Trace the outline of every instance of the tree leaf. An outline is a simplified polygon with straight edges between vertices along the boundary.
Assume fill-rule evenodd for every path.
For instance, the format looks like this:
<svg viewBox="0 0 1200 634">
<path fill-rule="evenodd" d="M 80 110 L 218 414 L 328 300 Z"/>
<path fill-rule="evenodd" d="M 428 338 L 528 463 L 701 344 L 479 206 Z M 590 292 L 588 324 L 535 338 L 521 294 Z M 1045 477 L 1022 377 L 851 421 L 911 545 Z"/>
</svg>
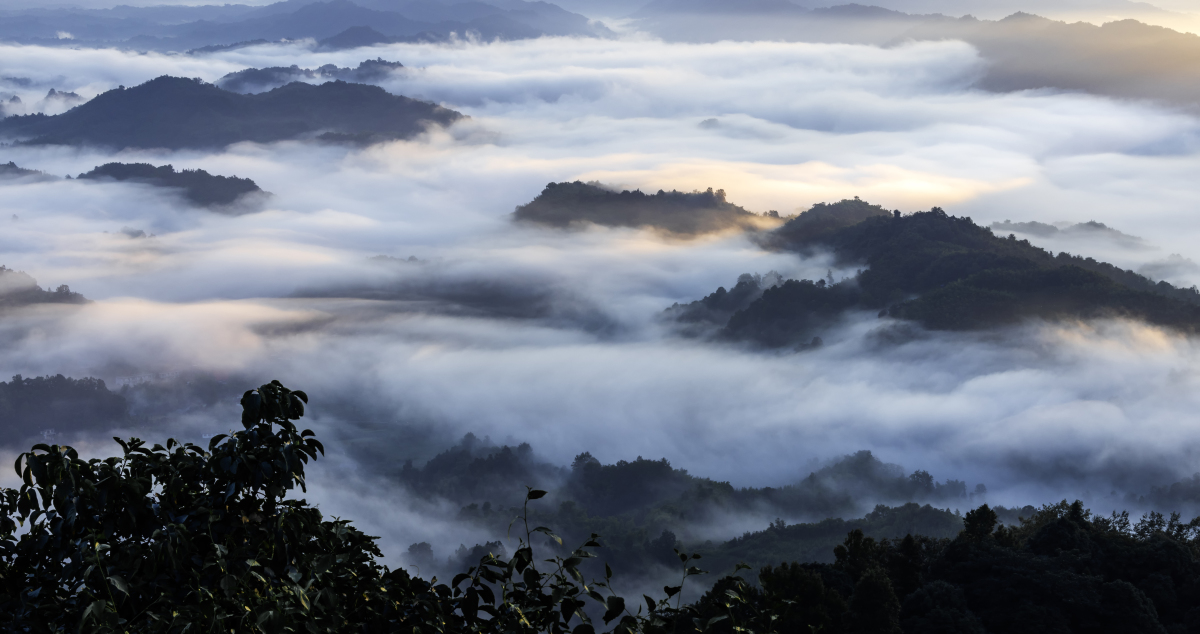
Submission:
<svg viewBox="0 0 1200 634">
<path fill-rule="evenodd" d="M 118 589 L 118 590 L 127 595 L 129 594 L 128 585 L 122 577 L 118 575 L 113 575 L 106 578 Z"/>
<path fill-rule="evenodd" d="M 561 546 L 563 542 L 562 538 L 557 535 L 548 528 L 544 526 L 540 526 L 534 529 L 530 532 L 538 532 L 543 533 L 555 541 Z M 546 492 L 542 492 L 543 494 Z"/>
<path fill-rule="evenodd" d="M 81 617 L 80 623 L 87 623 L 89 619 L 95 620 L 99 620 L 106 609 L 107 603 L 104 599 L 99 599 L 92 602 L 84 612 Z"/>
<path fill-rule="evenodd" d="M 607 600 L 607 609 L 602 618 L 605 624 L 607 624 L 619 616 L 625 610 L 625 603 L 623 598 L 616 596 L 610 596 Z"/>
</svg>

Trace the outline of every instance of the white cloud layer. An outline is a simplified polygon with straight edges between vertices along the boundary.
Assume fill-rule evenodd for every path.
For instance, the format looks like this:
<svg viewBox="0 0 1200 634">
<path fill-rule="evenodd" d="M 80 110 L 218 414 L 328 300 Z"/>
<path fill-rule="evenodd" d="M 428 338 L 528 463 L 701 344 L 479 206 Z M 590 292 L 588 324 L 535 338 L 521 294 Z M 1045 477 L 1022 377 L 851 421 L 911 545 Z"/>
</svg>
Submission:
<svg viewBox="0 0 1200 634">
<path fill-rule="evenodd" d="M 203 211 L 145 185 L 67 181 L 0 184 L 0 263 L 32 273 L 44 286 L 65 283 L 98 302 L 82 308 L 44 307 L 11 315 L 0 324 L 0 373 L 123 376 L 128 373 L 197 370 L 277 379 L 318 396 L 360 392 L 379 402 L 376 409 L 436 422 L 448 435 L 470 432 L 527 441 L 560 463 L 587 449 L 605 461 L 664 456 L 690 471 L 743 485 L 781 484 L 805 474 L 810 462 L 865 448 L 892 462 L 990 486 L 1003 501 L 1022 502 L 1160 484 L 1193 471 L 1200 435 L 1191 424 L 1200 365 L 1194 342 L 1129 323 L 1033 325 L 1002 333 L 926 336 L 895 345 L 875 330 L 893 325 L 870 314 L 850 321 L 811 354 L 777 354 L 675 339 L 655 319 L 670 303 L 694 300 L 748 272 L 823 277 L 829 263 L 763 252 L 736 235 L 677 242 L 634 230 L 546 231 L 510 226 L 506 215 L 551 181 L 598 179 L 627 188 L 724 188 L 732 201 L 753 210 L 786 212 L 853 196 L 907 211 L 939 206 L 987 225 L 993 221 L 1097 221 L 1145 239 L 1152 249 L 1083 242 L 1078 249 L 1133 268 L 1177 254 L 1198 261 L 1195 175 L 1200 160 L 1196 118 L 1153 106 L 1049 91 L 1000 95 L 970 89 L 982 63 L 973 49 L 959 42 L 922 43 L 895 48 L 775 43 L 688 45 L 645 40 L 544 39 L 500 44 L 401 45 L 317 55 L 301 47 L 256 47 L 202 57 L 0 46 L 0 76 L 24 76 L 87 96 L 166 73 L 215 80 L 231 70 L 272 65 L 349 66 L 378 55 L 409 67 L 382 84 L 394 92 L 435 100 L 472 116 L 450 130 L 362 150 L 294 143 L 182 152 L 3 147 L 0 159 L 59 175 L 77 174 L 107 161 L 141 161 L 252 178 L 273 195 L 261 212 L 235 217 Z M 421 294 L 388 302 L 296 296 L 365 285 Z M 528 303 L 545 304 L 532 319 L 489 310 L 505 302 Z M 425 259 L 425 264 L 370 264 L 375 254 Z M 493 299 L 462 309 L 460 298 L 482 290 Z M 329 496 L 340 514 L 353 518 L 353 502 Z M 1200 283 L 1185 266 L 1172 282 Z M 156 235 L 134 239 L 119 232 L 125 226 Z M 326 412 L 322 424 L 335 434 L 337 413 Z"/>
</svg>

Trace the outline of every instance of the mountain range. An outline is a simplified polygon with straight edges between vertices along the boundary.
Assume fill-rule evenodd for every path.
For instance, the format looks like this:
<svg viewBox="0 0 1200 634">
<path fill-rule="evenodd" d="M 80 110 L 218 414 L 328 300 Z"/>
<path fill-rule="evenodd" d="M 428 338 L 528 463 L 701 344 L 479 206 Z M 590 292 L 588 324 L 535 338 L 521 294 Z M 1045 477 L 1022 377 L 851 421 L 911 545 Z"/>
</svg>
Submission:
<svg viewBox="0 0 1200 634">
<path fill-rule="evenodd" d="M 950 216 L 940 209 L 906 214 L 855 198 L 829 204 L 821 203 L 793 217 L 758 216 L 726 201 L 723 192 L 667 193 L 615 192 L 594 184 L 550 183 L 535 200 L 516 209 L 514 221 L 566 228 L 592 224 L 646 228 L 686 235 L 724 229 L 741 230 L 765 249 L 804 255 L 831 254 L 839 267 L 862 267 L 856 276 L 847 279 L 785 280 L 774 272 L 764 276 L 742 275 L 732 289 L 721 288 L 701 300 L 667 309 L 664 317 L 679 324 L 681 334 L 693 336 L 715 333 L 718 338 L 753 342 L 762 346 L 807 349 L 821 345 L 821 335 L 851 310 L 914 323 L 931 330 L 980 330 L 1010 325 L 1027 319 L 1072 320 L 1116 317 L 1134 319 L 1188 333 L 1200 332 L 1200 289 L 1177 287 L 1110 264 L 1064 252 L 1055 255 L 1013 235 L 1002 237 L 964 217 Z M 1073 230 L 1112 231 L 1097 222 Z"/>
<path fill-rule="evenodd" d="M 327 141 L 361 143 L 410 138 L 432 125 L 448 125 L 462 118 L 460 113 L 426 102 L 387 93 L 380 87 L 335 81 L 319 85 L 294 82 L 264 93 L 251 95 L 237 94 L 197 80 L 164 76 L 135 87 L 110 90 L 62 114 L 14 116 L 0 120 L 0 135 L 30 145 L 86 145 L 119 148 L 214 148 L 244 141 L 264 143 L 289 139 L 316 138 Z"/>
<path fill-rule="evenodd" d="M 1200 101 L 1200 36 L 1128 19 L 1111 21 L 1100 25 L 1083 22 L 1069 23 L 1020 12 L 998 20 L 981 20 L 969 15 L 959 18 L 938 14 L 915 15 L 875 6 L 852 4 L 807 10 L 784 0 L 756 0 L 747 4 L 730 0 L 653 0 L 634 15 L 636 26 L 671 41 L 705 42 L 774 40 L 779 41 L 844 43 L 895 46 L 914 41 L 962 40 L 975 47 L 985 62 L 976 87 L 997 92 L 1043 89 L 1069 90 L 1127 99 L 1149 99 L 1196 108 Z"/>
<path fill-rule="evenodd" d="M 440 39 L 472 33 L 484 39 L 522 39 L 545 35 L 608 36 L 613 34 L 604 25 L 550 3 L 507 0 L 457 2 L 430 0 L 403 0 L 395 3 L 384 0 L 288 0 L 265 6 L 232 5 L 127 7 L 123 6 L 107 9 L 56 7 L 0 11 L 0 40 L 24 44 L 88 46 L 117 46 L 140 50 L 184 51 L 258 40 L 269 41 L 305 39 L 326 40 L 355 27 L 368 27 L 390 38 Z"/>
</svg>

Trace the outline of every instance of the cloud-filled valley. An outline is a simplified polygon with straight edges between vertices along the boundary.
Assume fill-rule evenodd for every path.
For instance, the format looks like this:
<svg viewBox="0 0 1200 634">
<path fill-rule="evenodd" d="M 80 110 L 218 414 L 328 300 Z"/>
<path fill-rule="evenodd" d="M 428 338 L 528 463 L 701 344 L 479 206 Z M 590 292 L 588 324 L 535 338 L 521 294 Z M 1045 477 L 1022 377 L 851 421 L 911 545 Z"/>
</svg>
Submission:
<svg viewBox="0 0 1200 634">
<path fill-rule="evenodd" d="M 0 147 L 0 162 L 66 177 L 112 162 L 164 165 L 250 179 L 272 196 L 234 216 L 187 204 L 175 193 L 141 183 L 78 179 L 0 179 L 0 264 L 29 273 L 44 287 L 68 284 L 92 303 L 6 308 L 0 327 L 0 375 L 98 377 L 111 384 L 142 375 L 209 377 L 232 395 L 274 378 L 312 395 L 311 418 L 333 456 L 313 493 L 327 513 L 354 518 L 391 547 L 441 539 L 440 552 L 487 536 L 452 520 L 459 509 L 445 501 L 410 502 L 431 523 L 387 513 L 360 518 L 361 500 L 338 491 L 339 480 L 387 481 L 407 458 L 421 464 L 471 432 L 501 444 L 529 443 L 539 459 L 564 467 L 585 450 L 602 462 L 665 457 L 677 468 L 740 487 L 783 486 L 842 456 L 867 448 L 880 460 L 987 487 L 991 502 L 1016 505 L 1082 497 L 1096 510 L 1127 508 L 1126 497 L 1192 476 L 1200 439 L 1191 422 L 1200 367 L 1194 338 L 1124 319 L 1025 323 L 977 332 L 934 332 L 870 311 L 849 311 L 822 334 L 823 346 L 799 352 L 680 336 L 663 311 L 734 285 L 743 272 L 795 279 L 852 278 L 865 264 L 766 249 L 744 232 L 728 231 L 682 238 L 630 227 L 545 227 L 513 222 L 511 214 L 553 182 L 597 181 L 616 190 L 724 190 L 730 202 L 756 213 L 796 214 L 818 203 L 857 198 L 908 214 L 937 206 L 978 223 L 1104 223 L 1113 233 L 1017 233 L 1039 247 L 1097 258 L 1186 288 L 1200 283 L 1194 203 L 1200 124 L 1194 114 L 1171 106 L 1048 89 L 995 93 L 976 87 L 987 61 L 962 41 L 916 42 L 891 47 L 781 42 L 667 43 L 641 33 L 610 39 L 544 38 L 502 42 L 406 43 L 323 53 L 303 44 L 254 46 L 196 56 L 0 44 L 1 75 L 30 78 L 30 87 L 0 85 L 31 105 L 51 87 L 88 98 L 167 75 L 213 81 L 246 68 L 342 66 L 378 58 L 404 64 L 375 82 L 386 90 L 462 112 L 465 118 L 406 139 L 363 146 L 295 140 L 179 150 L 12 144 Z M 155 439 L 173 433 L 194 441 L 235 424 L 235 399 L 142 419 L 132 431 Z M 79 434 L 90 451 L 102 452 L 108 428 Z M 705 537 L 723 540 L 750 527 L 732 522 Z"/>
</svg>

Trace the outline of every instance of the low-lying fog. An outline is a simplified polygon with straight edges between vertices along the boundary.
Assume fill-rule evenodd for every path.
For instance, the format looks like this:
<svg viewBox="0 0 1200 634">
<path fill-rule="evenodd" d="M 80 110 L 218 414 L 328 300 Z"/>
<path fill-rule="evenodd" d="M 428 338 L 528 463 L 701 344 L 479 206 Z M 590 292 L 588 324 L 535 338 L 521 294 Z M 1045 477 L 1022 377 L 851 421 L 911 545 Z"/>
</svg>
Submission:
<svg viewBox="0 0 1200 634">
<path fill-rule="evenodd" d="M 419 139 L 358 149 L 298 142 L 233 146 L 222 152 L 99 151 L 49 147 L 0 147 L 0 160 L 58 175 L 76 175 L 108 161 L 147 162 L 251 178 L 272 195 L 262 211 L 236 217 L 203 211 L 146 185 L 65 181 L 0 183 L 0 264 L 31 273 L 43 287 L 65 284 L 97 302 L 83 307 L 45 306 L 8 314 L 0 324 L 0 376 L 58 374 L 106 378 L 187 371 L 283 382 L 313 395 L 312 415 L 332 454 L 314 494 L 328 513 L 351 518 L 392 545 L 426 540 L 465 541 L 436 506 L 365 507 L 345 483 L 369 481 L 407 457 L 423 457 L 470 431 L 498 442 L 529 442 L 543 459 L 563 465 L 585 450 L 603 461 L 666 457 L 677 467 L 740 486 L 781 485 L 802 477 L 823 461 L 866 448 L 885 461 L 989 486 L 991 502 L 1022 504 L 1085 496 L 1099 509 L 1110 492 L 1141 491 L 1191 475 L 1197 467 L 1200 351 L 1190 339 L 1132 323 L 1030 324 L 1006 331 L 967 334 L 925 333 L 871 314 L 853 316 L 810 353 L 763 352 L 676 337 L 658 318 L 671 303 L 693 301 L 749 272 L 819 279 L 831 269 L 828 260 L 765 252 L 738 234 L 684 241 L 626 228 L 567 232 L 512 226 L 507 215 L 552 181 L 591 180 L 642 190 L 723 188 L 736 205 L 788 214 L 852 196 L 907 212 L 939 206 L 979 222 L 1102 223 L 1140 242 L 1098 232 L 1029 239 L 1037 245 L 1093 256 L 1185 286 L 1200 282 L 1196 174 L 1200 164 L 1197 118 L 1159 107 L 1049 91 L 995 95 L 970 88 L 982 65 L 972 48 L 956 41 L 890 47 L 774 43 L 682 45 L 631 36 L 620 40 L 546 39 L 494 44 L 400 45 L 317 54 L 300 45 L 245 48 L 205 57 L 0 46 L 0 75 L 31 78 L 29 104 L 51 87 L 84 97 L 165 74 L 215 80 L 242 67 L 351 65 L 380 56 L 408 67 L 380 84 L 392 92 L 437 101 L 471 119 Z M 179 416 L 176 428 L 137 433 L 195 439 L 236 425 L 235 402 L 225 408 Z M 357 401 L 354 415 L 325 404 Z"/>
</svg>

